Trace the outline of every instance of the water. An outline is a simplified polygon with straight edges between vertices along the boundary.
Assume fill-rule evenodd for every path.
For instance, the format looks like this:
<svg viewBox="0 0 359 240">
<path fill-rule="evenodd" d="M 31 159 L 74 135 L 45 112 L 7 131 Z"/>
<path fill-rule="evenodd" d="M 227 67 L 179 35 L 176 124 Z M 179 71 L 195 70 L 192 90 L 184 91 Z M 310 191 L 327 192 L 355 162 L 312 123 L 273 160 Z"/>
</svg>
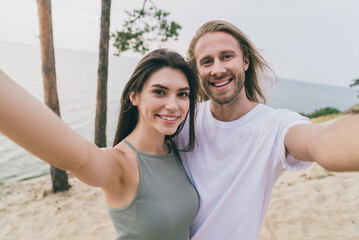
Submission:
<svg viewBox="0 0 359 240">
<path fill-rule="evenodd" d="M 94 136 L 94 129 L 96 105 L 97 73 L 98 54 L 94 53 L 80 52 L 65 50 L 55 50 L 56 62 L 57 85 L 60 105 L 61 117 L 65 123 L 69 125 L 87 139 L 93 142 Z M 0 43 L 0 68 L 41 101 L 43 101 L 43 89 L 41 67 L 41 55 L 39 47 L 33 46 L 16 45 L 4 43 Z M 0 186 L 2 182 L 10 182 L 44 175 L 49 173 L 49 166 L 19 147 L 4 136 L 0 134 Z M 109 67 L 108 92 L 107 135 L 107 144 L 111 146 L 117 122 L 119 103 L 123 86 L 126 83 L 138 61 L 136 58 L 120 58 L 111 56 Z"/>
<path fill-rule="evenodd" d="M 285 79 L 278 79 L 275 86 L 274 85 L 268 94 L 268 104 L 275 108 L 286 108 L 296 112 L 307 113 L 311 113 L 321 108 L 330 107 L 334 107 L 341 111 L 345 111 L 346 110 L 354 105 L 359 103 L 359 99 L 357 97 L 357 93 L 355 90 L 348 87 L 341 87 L 297 81 Z"/>
<path fill-rule="evenodd" d="M 61 117 L 64 121 L 88 140 L 93 141 L 96 102 L 97 72 L 98 55 L 94 53 L 72 51 L 68 50 L 56 50 L 56 68 Z M 342 111 L 358 103 L 357 94 L 353 89 L 308 83 L 282 79 L 278 79 L 277 84 L 268 91 L 268 104 L 276 108 L 287 108 L 294 111 L 308 113 L 312 112 L 317 109 L 329 106 L 337 108 Z M 41 101 L 43 101 L 43 93 L 40 49 L 36 46 L 17 45 L 0 42 L 0 68 Z M 49 174 L 49 166 L 27 152 L 0 134 L 0 183 L 22 180 Z M 117 121 L 120 98 L 123 86 L 127 81 L 139 59 L 127 57 L 119 57 L 110 56 L 108 87 L 107 144 L 111 145 Z"/>
</svg>

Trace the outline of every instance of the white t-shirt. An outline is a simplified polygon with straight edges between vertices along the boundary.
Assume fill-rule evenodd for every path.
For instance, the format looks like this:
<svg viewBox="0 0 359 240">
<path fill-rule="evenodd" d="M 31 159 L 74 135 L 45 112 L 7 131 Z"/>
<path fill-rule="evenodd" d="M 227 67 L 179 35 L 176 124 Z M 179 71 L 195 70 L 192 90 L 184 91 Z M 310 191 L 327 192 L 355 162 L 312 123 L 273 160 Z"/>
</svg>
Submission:
<svg viewBox="0 0 359 240">
<path fill-rule="evenodd" d="M 196 142 L 195 149 L 191 152 L 181 152 L 181 158 L 188 175 L 193 184 L 196 188 L 200 197 L 200 203 L 199 210 L 191 226 L 191 240 L 228 240 L 232 239 L 257 240 L 259 236 L 260 226 L 266 212 L 274 183 L 285 170 L 302 170 L 311 163 L 299 161 L 289 154 L 286 159 L 284 139 L 289 128 L 297 124 L 304 124 L 311 123 L 308 119 L 294 112 L 286 110 L 277 110 L 259 103 L 255 108 L 239 119 L 229 122 L 220 122 L 212 116 L 208 102 L 198 103 L 195 129 L 196 133 Z M 178 139 L 179 148 L 183 148 L 187 144 L 188 134 L 188 124 L 186 124 Z"/>
</svg>

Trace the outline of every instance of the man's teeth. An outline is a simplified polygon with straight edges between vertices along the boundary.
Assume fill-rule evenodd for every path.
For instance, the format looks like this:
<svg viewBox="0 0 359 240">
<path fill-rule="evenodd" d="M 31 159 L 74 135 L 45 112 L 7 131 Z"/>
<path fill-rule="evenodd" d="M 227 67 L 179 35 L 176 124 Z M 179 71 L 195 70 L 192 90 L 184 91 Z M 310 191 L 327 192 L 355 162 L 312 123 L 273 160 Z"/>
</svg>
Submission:
<svg viewBox="0 0 359 240">
<path fill-rule="evenodd" d="M 225 81 L 221 82 L 212 84 L 216 87 L 224 86 L 225 85 L 230 82 L 228 81 Z"/>
<path fill-rule="evenodd" d="M 177 117 L 172 117 L 160 116 L 162 119 L 170 121 L 173 121 L 177 119 Z"/>
</svg>

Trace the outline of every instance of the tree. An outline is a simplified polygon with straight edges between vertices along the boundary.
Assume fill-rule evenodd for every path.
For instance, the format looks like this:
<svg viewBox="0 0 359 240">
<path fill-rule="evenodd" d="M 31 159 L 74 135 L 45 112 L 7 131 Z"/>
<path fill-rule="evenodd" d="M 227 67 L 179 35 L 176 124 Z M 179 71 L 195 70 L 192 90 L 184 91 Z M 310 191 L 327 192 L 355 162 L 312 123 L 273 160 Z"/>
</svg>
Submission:
<svg viewBox="0 0 359 240">
<path fill-rule="evenodd" d="M 38 11 L 40 32 L 41 51 L 42 63 L 42 70 L 44 89 L 44 100 L 47 106 L 50 108 L 60 117 L 60 110 L 57 92 L 54 49 L 53 44 L 52 22 L 51 7 L 51 0 L 37 0 Z M 68 177 L 67 172 L 57 168 L 51 165 L 51 172 L 53 192 L 69 190 L 70 186 L 68 182 Z"/>
<path fill-rule="evenodd" d="M 359 84 L 359 78 L 352 81 L 354 82 L 351 84 L 350 83 L 350 87 L 358 86 Z"/>
<path fill-rule="evenodd" d="M 97 98 L 96 112 L 95 123 L 95 144 L 99 147 L 106 147 L 106 131 L 107 109 L 107 89 L 108 67 L 108 62 L 109 40 L 110 36 L 109 34 L 110 20 L 111 0 L 102 0 L 101 21 L 101 27 L 99 49 L 99 54 L 98 75 Z"/>
<path fill-rule="evenodd" d="M 149 43 L 160 40 L 160 42 L 165 42 L 171 39 L 177 40 L 178 36 L 178 31 L 182 27 L 175 22 L 166 20 L 170 13 L 157 8 L 151 0 L 144 0 L 142 8 L 138 10 L 129 11 L 125 11 L 128 16 L 128 20 L 125 20 L 122 31 L 117 31 L 111 34 L 115 41 L 113 45 L 118 51 L 115 55 L 119 56 L 120 52 L 131 50 L 145 54 L 149 49 Z M 111 0 L 102 0 L 101 23 L 101 27 L 99 51 L 98 79 L 97 100 L 95 127 L 95 144 L 100 147 L 106 147 L 106 142 L 107 96 L 108 55 L 109 41 L 110 36 L 109 32 L 110 22 L 110 16 Z M 148 1 L 152 4 L 149 6 L 146 4 Z"/>
<path fill-rule="evenodd" d="M 120 53 L 130 50 L 144 54 L 149 51 L 149 43 L 156 42 L 156 41 L 165 42 L 171 39 L 177 40 L 179 35 L 178 30 L 182 28 L 179 24 L 173 21 L 168 21 L 167 18 L 170 13 L 156 7 L 152 0 L 144 0 L 142 8 L 131 11 L 125 11 L 127 15 L 128 19 L 124 21 L 122 30 L 114 32 L 110 36 L 114 38 L 114 42 L 113 46 L 117 49 L 117 53 L 114 55 L 120 55 Z M 151 5 L 145 4 L 149 1 Z"/>
<path fill-rule="evenodd" d="M 356 79 L 352 81 L 354 82 L 351 84 L 350 83 L 350 87 L 354 87 L 359 86 L 359 78 Z M 359 99 L 359 95 L 358 93 L 358 97 Z"/>
</svg>

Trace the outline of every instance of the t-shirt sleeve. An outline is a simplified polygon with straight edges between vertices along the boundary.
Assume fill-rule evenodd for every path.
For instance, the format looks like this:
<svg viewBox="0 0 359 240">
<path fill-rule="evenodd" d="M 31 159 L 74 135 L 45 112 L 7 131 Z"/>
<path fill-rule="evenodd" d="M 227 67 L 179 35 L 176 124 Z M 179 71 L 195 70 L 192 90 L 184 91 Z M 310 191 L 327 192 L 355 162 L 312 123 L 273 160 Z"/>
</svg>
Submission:
<svg viewBox="0 0 359 240">
<path fill-rule="evenodd" d="M 285 137 L 287 133 L 290 128 L 296 125 L 303 124 L 311 124 L 311 121 L 306 117 L 305 117 L 293 112 L 288 112 L 289 116 L 289 118 L 284 118 L 283 127 L 280 132 L 278 143 L 279 160 L 278 167 L 283 169 L 276 169 L 280 171 L 282 170 L 283 172 L 286 170 L 297 171 L 302 170 L 308 167 L 313 163 L 311 162 L 301 161 L 295 158 L 290 154 L 288 154 L 286 158 L 285 154 L 286 152 L 285 141 Z M 289 119 L 286 121 L 284 120 Z"/>
</svg>

